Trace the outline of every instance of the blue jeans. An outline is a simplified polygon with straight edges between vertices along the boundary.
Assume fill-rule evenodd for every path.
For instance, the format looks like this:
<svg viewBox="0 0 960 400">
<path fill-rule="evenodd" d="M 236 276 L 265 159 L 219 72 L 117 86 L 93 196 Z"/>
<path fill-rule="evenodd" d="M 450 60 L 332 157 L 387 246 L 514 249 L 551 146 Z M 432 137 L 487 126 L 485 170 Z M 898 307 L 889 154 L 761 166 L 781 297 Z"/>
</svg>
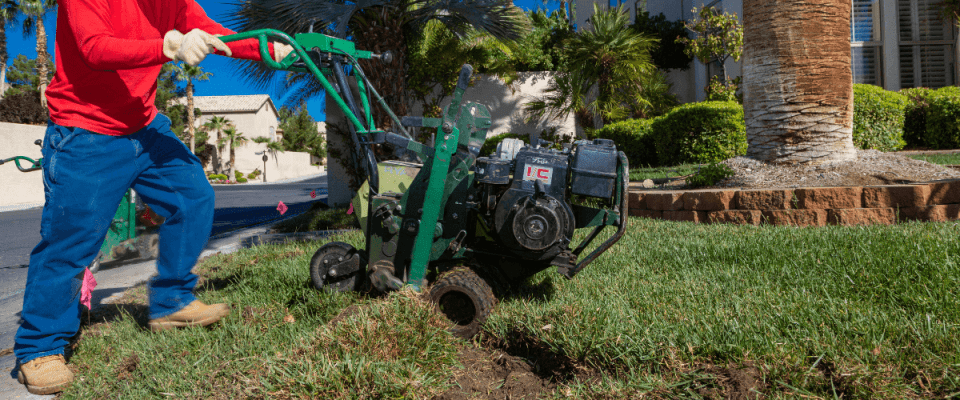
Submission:
<svg viewBox="0 0 960 400">
<path fill-rule="evenodd" d="M 132 187 L 146 204 L 167 221 L 159 227 L 159 255 L 156 262 L 158 273 L 150 282 L 150 319 L 159 318 L 176 312 L 195 300 L 192 290 L 199 278 L 191 271 L 211 232 L 214 209 L 214 192 L 205 175 L 201 163 L 170 129 L 170 119 L 160 114 L 146 127 L 128 136 L 107 136 L 82 129 L 48 124 L 42 151 L 45 200 L 41 222 L 41 240 L 31 253 L 20 326 L 15 339 L 14 353 L 21 364 L 42 356 L 62 354 L 71 337 L 78 333 L 81 311 L 79 301 L 83 272 L 98 253 L 119 204 L 127 189 Z"/>
</svg>

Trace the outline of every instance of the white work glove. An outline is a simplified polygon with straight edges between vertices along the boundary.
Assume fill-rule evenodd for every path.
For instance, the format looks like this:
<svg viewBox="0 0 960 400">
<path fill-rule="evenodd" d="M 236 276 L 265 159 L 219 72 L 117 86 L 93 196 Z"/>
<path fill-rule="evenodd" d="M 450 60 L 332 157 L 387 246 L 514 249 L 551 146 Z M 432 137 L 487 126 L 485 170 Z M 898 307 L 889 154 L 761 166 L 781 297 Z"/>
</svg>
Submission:
<svg viewBox="0 0 960 400">
<path fill-rule="evenodd" d="M 277 42 L 273 42 L 273 55 L 274 61 L 279 62 L 284 59 L 287 55 L 293 51 L 293 47 L 289 45 Z"/>
<path fill-rule="evenodd" d="M 232 56 L 232 52 L 228 46 L 215 36 L 199 29 L 194 29 L 185 35 L 176 30 L 171 30 L 165 34 L 163 50 L 165 56 L 174 60 L 182 61 L 192 66 L 196 66 L 208 55 L 214 52 L 215 49 L 220 50 L 228 56 Z"/>
</svg>

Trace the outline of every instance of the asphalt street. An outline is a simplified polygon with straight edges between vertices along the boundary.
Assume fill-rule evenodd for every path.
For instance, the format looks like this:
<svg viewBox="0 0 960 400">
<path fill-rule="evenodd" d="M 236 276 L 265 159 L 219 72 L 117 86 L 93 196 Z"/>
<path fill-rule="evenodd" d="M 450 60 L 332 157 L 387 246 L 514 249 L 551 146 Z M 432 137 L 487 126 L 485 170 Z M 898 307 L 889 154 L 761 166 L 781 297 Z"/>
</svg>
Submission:
<svg viewBox="0 0 960 400">
<path fill-rule="evenodd" d="M 215 185 L 216 205 L 212 237 L 222 236 L 229 232 L 246 227 L 263 224 L 306 211 L 316 201 L 326 196 L 326 174 L 298 182 L 267 184 L 227 185 Z M 22 302 L 23 289 L 25 285 L 30 252 L 40 239 L 39 229 L 41 208 L 0 213 L 0 276 L 0 350 L 12 347 Z M 145 263 L 134 261 L 105 263 L 97 275 L 99 285 L 94 295 L 95 299 L 106 297 L 135 283 L 130 281 L 132 272 L 128 273 L 130 265 L 140 265 Z M 277 208 L 281 200 L 289 208 L 282 217 Z M 317 198 L 310 196 L 315 191 Z"/>
</svg>

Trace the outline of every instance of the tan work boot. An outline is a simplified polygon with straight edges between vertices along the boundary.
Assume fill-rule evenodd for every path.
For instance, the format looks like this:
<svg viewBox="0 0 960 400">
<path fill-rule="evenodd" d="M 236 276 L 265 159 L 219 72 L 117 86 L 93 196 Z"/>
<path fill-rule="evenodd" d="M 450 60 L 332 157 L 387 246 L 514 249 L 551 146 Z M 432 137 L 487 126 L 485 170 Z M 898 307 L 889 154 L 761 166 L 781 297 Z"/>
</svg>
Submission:
<svg viewBox="0 0 960 400">
<path fill-rule="evenodd" d="M 60 392 L 74 380 L 74 374 L 67 368 L 65 359 L 62 354 L 56 354 L 37 358 L 20 365 L 18 379 L 21 384 L 25 384 L 30 393 L 38 395 L 47 395 Z"/>
<path fill-rule="evenodd" d="M 152 331 L 162 331 L 181 327 L 202 326 L 206 326 L 214 323 L 230 313 L 230 307 L 226 304 L 219 304 L 207 305 L 197 300 L 191 303 L 179 311 L 164 317 L 155 319 L 149 321 L 149 325 Z"/>
</svg>

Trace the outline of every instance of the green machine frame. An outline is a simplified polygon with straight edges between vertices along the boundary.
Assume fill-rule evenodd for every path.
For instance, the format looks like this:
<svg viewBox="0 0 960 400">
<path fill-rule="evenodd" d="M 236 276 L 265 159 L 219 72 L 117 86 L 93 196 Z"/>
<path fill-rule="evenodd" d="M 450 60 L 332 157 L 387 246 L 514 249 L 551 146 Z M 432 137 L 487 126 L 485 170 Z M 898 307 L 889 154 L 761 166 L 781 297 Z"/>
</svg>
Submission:
<svg viewBox="0 0 960 400">
<path fill-rule="evenodd" d="M 425 285 L 429 265 L 454 248 L 454 258 L 463 255 L 464 249 L 457 246 L 456 238 L 440 237 L 444 226 L 438 223 L 452 192 L 472 185 L 473 175 L 469 170 L 476 160 L 476 155 L 486 139 L 486 130 L 490 125 L 490 114 L 485 105 L 463 102 L 463 95 L 473 71 L 469 65 L 463 65 L 450 105 L 445 109 L 441 118 L 397 117 L 365 76 L 357 60 L 379 58 L 389 60 L 389 54 L 377 55 L 367 51 L 357 50 L 353 42 L 317 33 L 298 33 L 293 38 L 279 30 L 262 29 L 221 37 L 224 42 L 257 38 L 262 59 L 271 69 L 311 73 L 346 117 L 354 140 L 353 160 L 365 173 L 367 179 L 354 201 L 354 207 L 366 236 L 367 250 L 371 255 L 384 247 L 383 237 L 401 235 L 414 236 L 408 269 L 395 277 L 371 272 L 371 280 L 383 279 L 388 281 L 383 286 L 396 289 L 405 284 L 418 289 Z M 597 227 L 573 253 L 571 264 L 560 269 L 570 278 L 622 236 L 626 225 L 626 159 L 621 154 L 618 160 L 616 194 L 613 201 L 616 211 L 598 209 L 585 214 L 588 220 L 577 221 L 578 227 Z M 422 166 L 386 162 L 378 164 L 368 144 L 388 143 L 417 154 L 422 161 Z M 575 259 L 604 226 L 619 227 L 616 234 L 578 264 Z M 438 127 L 438 134 L 433 148 L 415 141 L 403 126 Z M 374 99 L 392 120 L 397 132 L 386 132 L 375 127 L 371 110 Z M 267 44 L 271 39 L 292 46 L 293 51 L 279 63 L 273 60 Z M 345 65 L 351 65 L 356 79 L 359 102 L 355 100 L 344 73 Z M 371 259 L 368 267 L 376 269 L 379 262 L 385 262 L 393 273 L 392 260 Z M 374 226 L 371 216 L 375 209 L 380 222 Z M 457 148 L 472 149 L 466 155 Z M 372 234 L 374 229 L 385 235 Z M 337 88 L 327 77 L 335 80 Z"/>
</svg>

